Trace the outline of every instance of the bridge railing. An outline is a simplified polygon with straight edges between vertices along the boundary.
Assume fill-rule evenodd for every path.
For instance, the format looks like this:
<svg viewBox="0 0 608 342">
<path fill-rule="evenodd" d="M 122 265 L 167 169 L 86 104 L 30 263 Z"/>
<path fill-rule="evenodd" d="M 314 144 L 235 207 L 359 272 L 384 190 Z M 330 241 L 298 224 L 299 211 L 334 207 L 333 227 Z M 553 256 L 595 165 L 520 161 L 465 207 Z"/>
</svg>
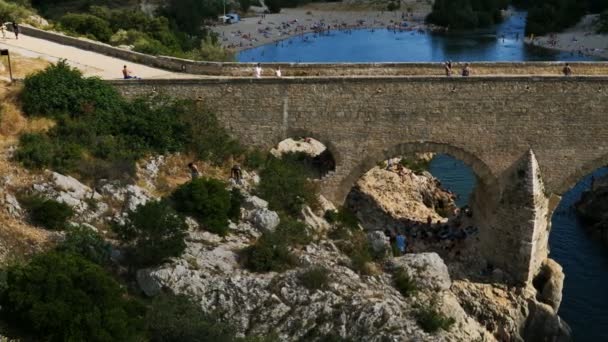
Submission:
<svg viewBox="0 0 608 342">
<path fill-rule="evenodd" d="M 205 75 L 243 77 L 252 76 L 255 63 L 217 62 L 196 61 L 164 56 L 154 56 L 136 52 L 87 39 L 68 36 L 60 33 L 38 29 L 24 24 L 21 28 L 22 34 L 102 54 L 132 62 L 177 72 Z M 302 77 L 315 76 L 437 76 L 444 75 L 443 63 L 264 63 L 262 76 L 274 76 L 276 69 L 281 68 L 283 76 L 298 76 Z M 471 67 L 473 75 L 560 75 L 564 62 L 472 62 Z M 590 76 L 608 75 L 608 62 L 572 62 L 571 66 L 575 75 Z M 455 63 L 453 67 L 454 73 L 458 74 L 464 63 Z"/>
</svg>

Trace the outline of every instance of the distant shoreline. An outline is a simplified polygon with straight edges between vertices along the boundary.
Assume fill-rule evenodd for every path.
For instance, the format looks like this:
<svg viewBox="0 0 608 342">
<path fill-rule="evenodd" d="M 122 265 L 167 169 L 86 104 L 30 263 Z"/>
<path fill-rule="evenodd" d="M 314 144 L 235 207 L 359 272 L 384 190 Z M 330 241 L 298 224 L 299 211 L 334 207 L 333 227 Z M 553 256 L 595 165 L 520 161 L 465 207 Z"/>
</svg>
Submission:
<svg viewBox="0 0 608 342">
<path fill-rule="evenodd" d="M 212 26 L 211 30 L 218 34 L 220 42 L 223 46 L 237 52 L 279 42 L 291 38 L 314 32 L 323 31 L 370 29 L 382 29 L 394 27 L 410 31 L 431 29 L 424 21 L 429 11 L 421 11 L 408 13 L 404 11 L 372 11 L 314 10 L 303 8 L 294 9 L 285 9 L 277 14 L 267 14 L 263 19 L 261 15 L 254 17 L 246 17 L 236 24 Z M 402 26 L 404 22 L 408 26 Z"/>
</svg>

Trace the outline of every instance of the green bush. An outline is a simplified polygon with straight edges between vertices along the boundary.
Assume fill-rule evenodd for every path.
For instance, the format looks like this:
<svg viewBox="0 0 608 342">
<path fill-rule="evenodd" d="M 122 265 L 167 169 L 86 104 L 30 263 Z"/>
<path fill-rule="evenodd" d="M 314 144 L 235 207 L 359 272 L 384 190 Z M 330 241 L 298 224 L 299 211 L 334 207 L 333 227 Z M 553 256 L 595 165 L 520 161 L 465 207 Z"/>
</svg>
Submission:
<svg viewBox="0 0 608 342">
<path fill-rule="evenodd" d="M 230 195 L 230 208 L 228 214 L 229 219 L 236 223 L 238 223 L 240 219 L 241 211 L 242 204 L 244 200 L 244 196 L 239 189 L 235 187 L 231 190 Z"/>
<path fill-rule="evenodd" d="M 428 305 L 430 306 L 425 306 L 416 312 L 416 319 L 418 324 L 424 331 L 428 333 L 432 333 L 436 332 L 441 329 L 448 331 L 455 322 L 455 319 L 444 315 L 436 310 L 433 305 Z"/>
<path fill-rule="evenodd" d="M 51 230 L 62 230 L 67 228 L 68 221 L 74 214 L 73 209 L 65 203 L 61 203 L 54 200 L 48 199 L 38 196 L 25 196 L 20 198 L 20 201 L 28 211 L 32 223 L 39 225 Z"/>
<path fill-rule="evenodd" d="M 597 32 L 600 33 L 608 33 L 608 9 L 600 14 L 599 20 L 597 28 Z"/>
<path fill-rule="evenodd" d="M 354 212 L 347 207 L 342 207 L 337 210 L 329 210 L 325 212 L 324 217 L 330 224 L 336 224 L 343 227 L 353 230 L 358 229 L 359 225 L 359 221 Z"/>
<path fill-rule="evenodd" d="M 81 226 L 77 226 L 71 228 L 68 230 L 64 240 L 57 247 L 58 251 L 79 255 L 84 258 L 99 265 L 105 265 L 109 263 L 110 259 L 110 244 L 98 233 L 89 228 Z"/>
<path fill-rule="evenodd" d="M 452 29 L 474 29 L 480 27 L 486 27 L 498 23 L 502 20 L 501 9 L 506 9 L 511 0 L 487 0 L 483 1 L 469 0 L 454 1 L 450 0 L 436 0 L 433 4 L 432 11 L 427 17 L 427 22 Z"/>
<path fill-rule="evenodd" d="M 299 280 L 302 285 L 308 289 L 313 291 L 327 288 L 329 283 L 329 270 L 324 267 L 313 267 L 305 271 L 299 275 Z"/>
<path fill-rule="evenodd" d="M 214 179 L 198 178 L 181 186 L 175 190 L 171 197 L 173 203 L 176 210 L 184 214 L 194 217 L 206 230 L 223 236 L 227 234 L 229 214 L 234 213 L 235 209 L 232 209 L 231 196 L 224 183 Z"/>
<path fill-rule="evenodd" d="M 281 212 L 293 216 L 299 216 L 302 209 L 306 204 L 316 207 L 318 200 L 316 186 L 306 177 L 307 173 L 306 167 L 302 166 L 298 162 L 291 160 L 287 154 L 281 159 L 270 157 L 260 174 L 261 180 L 257 190 L 259 197 L 266 199 L 269 203 L 269 207 L 273 210 Z"/>
<path fill-rule="evenodd" d="M 158 265 L 162 263 L 171 257 L 177 257 L 181 255 L 186 248 L 185 239 L 187 226 L 183 218 L 175 212 L 172 208 L 162 201 L 150 201 L 143 205 L 139 206 L 136 211 L 129 213 L 125 223 L 122 225 L 116 225 L 114 229 L 120 240 L 129 244 L 129 249 L 130 263 L 140 267 L 146 267 Z"/>
<path fill-rule="evenodd" d="M 34 14 L 32 11 L 22 5 L 17 4 L 3 0 L 0 0 L 0 21 L 4 22 L 9 21 L 16 20 L 20 22 L 26 19 L 30 16 Z"/>
<path fill-rule="evenodd" d="M 400 1 L 397 1 L 395 2 L 392 1 L 388 3 L 387 8 L 388 11 L 394 11 L 400 8 Z"/>
<path fill-rule="evenodd" d="M 64 30 L 78 34 L 90 36 L 94 39 L 103 42 L 109 42 L 113 33 L 108 22 L 95 16 L 87 14 L 68 13 L 60 18 L 59 23 Z"/>
<path fill-rule="evenodd" d="M 147 312 L 145 319 L 149 340 L 152 342 L 185 342 L 212 341 L 236 341 L 234 328 L 215 317 L 202 311 L 200 305 L 183 295 L 162 294 L 153 299 Z"/>
<path fill-rule="evenodd" d="M 99 110 L 106 111 L 110 113 L 119 112 L 123 103 L 122 99 L 114 87 L 98 78 L 84 78 L 79 70 L 72 68 L 63 60 L 56 64 L 52 65 L 41 71 L 26 77 L 24 83 L 24 87 L 21 97 L 24 111 L 29 115 L 37 115 L 55 117 L 66 115 L 75 116 Z"/>
<path fill-rule="evenodd" d="M 346 234 L 342 237 L 345 238 L 337 244 L 341 251 L 351 258 L 351 266 L 353 270 L 362 274 L 368 274 L 369 268 L 368 270 L 367 264 L 383 259 L 386 255 L 374 255 L 366 234 L 361 229 L 356 231 L 350 231 L 350 234 Z"/>
<path fill-rule="evenodd" d="M 405 297 L 409 297 L 414 294 L 417 290 L 417 285 L 414 279 L 410 277 L 410 276 L 406 270 L 402 268 L 398 268 L 393 275 L 393 282 L 396 289 Z"/>
<path fill-rule="evenodd" d="M 242 255 L 245 267 L 255 272 L 264 272 L 273 271 L 280 272 L 291 268 L 297 264 L 297 259 L 291 252 L 289 247 L 298 245 L 302 246 L 310 243 L 311 238 L 308 233 L 306 225 L 298 221 L 287 218 L 282 218 L 281 222 L 274 232 L 266 232 L 262 236 L 254 245 L 247 248 L 243 251 Z"/>
<path fill-rule="evenodd" d="M 241 146 L 228 135 L 213 114 L 202 110 L 192 101 L 172 100 L 162 96 L 151 98 L 140 98 L 129 102 L 120 96 L 112 86 L 100 80 L 83 78 L 80 72 L 61 62 L 27 78 L 22 96 L 24 108 L 29 115 L 40 115 L 54 118 L 57 124 L 46 133 L 26 134 L 21 137 L 19 149 L 14 156 L 28 168 L 51 168 L 63 173 L 77 173 L 89 179 L 103 178 L 94 172 L 100 171 L 104 177 L 113 176 L 124 178 L 124 173 L 134 173 L 134 161 L 151 153 L 160 154 L 187 151 L 196 152 L 201 159 L 220 163 L 241 152 Z"/>
<path fill-rule="evenodd" d="M 139 332 L 141 328 L 141 307 L 126 297 L 124 291 L 118 283 L 105 273 L 101 267 L 77 255 L 55 252 L 36 255 L 28 264 L 11 266 L 6 271 L 6 280 L 0 295 L 1 317 L 12 326 L 45 341 L 139 341 L 142 337 Z"/>
<path fill-rule="evenodd" d="M 244 166 L 249 169 L 257 170 L 264 166 L 268 158 L 269 158 L 268 153 L 265 153 L 257 149 L 246 151 L 245 155 Z"/>
<path fill-rule="evenodd" d="M 400 160 L 400 164 L 406 168 L 410 169 L 411 170 L 416 174 L 420 174 L 426 171 L 428 171 L 430 163 L 430 161 L 414 158 L 408 158 L 404 157 Z"/>
</svg>

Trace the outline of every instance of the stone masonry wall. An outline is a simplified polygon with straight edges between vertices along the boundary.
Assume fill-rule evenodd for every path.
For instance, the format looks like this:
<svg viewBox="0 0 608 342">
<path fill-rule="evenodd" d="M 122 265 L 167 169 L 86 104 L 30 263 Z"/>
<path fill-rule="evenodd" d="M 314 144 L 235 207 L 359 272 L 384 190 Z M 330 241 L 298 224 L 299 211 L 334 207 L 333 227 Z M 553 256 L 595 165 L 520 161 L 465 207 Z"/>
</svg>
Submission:
<svg viewBox="0 0 608 342">
<path fill-rule="evenodd" d="M 608 161 L 608 77 L 511 77 L 438 78 L 434 77 L 386 77 L 255 79 L 174 80 L 113 82 L 127 97 L 157 92 L 174 96 L 193 98 L 216 113 L 223 124 L 246 144 L 268 149 L 289 136 L 308 136 L 316 138 L 328 147 L 336 160 L 336 173 L 324 180 L 323 193 L 336 202 L 341 203 L 356 180 L 379 161 L 409 151 L 449 153 L 470 165 L 476 173 L 481 185 L 475 195 L 474 204 L 480 214 L 479 219 L 491 223 L 492 231 L 484 235 L 490 260 L 513 275 L 517 281 L 528 281 L 544 257 L 548 224 L 546 194 L 530 194 L 512 184 L 502 184 L 512 178 L 514 164 L 533 151 L 535 174 L 542 178 L 546 193 L 562 194 L 584 176 Z M 529 203 L 541 203 L 523 207 L 517 194 L 520 189 Z M 495 221 L 499 208 L 503 208 L 502 218 L 514 217 L 510 220 Z"/>
</svg>

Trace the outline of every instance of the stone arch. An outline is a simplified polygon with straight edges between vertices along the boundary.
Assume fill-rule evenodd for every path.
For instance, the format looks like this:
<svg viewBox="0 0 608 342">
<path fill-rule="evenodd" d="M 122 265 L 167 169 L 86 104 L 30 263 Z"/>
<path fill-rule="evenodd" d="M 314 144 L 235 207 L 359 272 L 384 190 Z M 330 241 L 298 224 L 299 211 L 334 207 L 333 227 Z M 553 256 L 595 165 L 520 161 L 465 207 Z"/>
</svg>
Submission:
<svg viewBox="0 0 608 342">
<path fill-rule="evenodd" d="M 573 188 L 582 180 L 586 177 L 590 175 L 599 168 L 608 166 L 608 152 L 599 158 L 593 160 L 582 165 L 582 167 L 578 167 L 571 175 L 567 177 L 555 191 L 555 194 L 561 196 Z"/>
<path fill-rule="evenodd" d="M 473 154 L 461 148 L 449 144 L 430 142 L 411 142 L 401 143 L 388 148 L 381 151 L 380 157 L 376 154 L 367 156 L 353 168 L 341 182 L 337 190 L 341 199 L 344 200 L 352 187 L 364 174 L 375 166 L 380 161 L 397 156 L 418 153 L 429 153 L 427 152 L 446 154 L 458 159 L 471 167 L 478 180 L 478 187 L 486 189 L 493 189 L 497 191 L 497 179 L 491 170 L 483 161 Z"/>
</svg>

